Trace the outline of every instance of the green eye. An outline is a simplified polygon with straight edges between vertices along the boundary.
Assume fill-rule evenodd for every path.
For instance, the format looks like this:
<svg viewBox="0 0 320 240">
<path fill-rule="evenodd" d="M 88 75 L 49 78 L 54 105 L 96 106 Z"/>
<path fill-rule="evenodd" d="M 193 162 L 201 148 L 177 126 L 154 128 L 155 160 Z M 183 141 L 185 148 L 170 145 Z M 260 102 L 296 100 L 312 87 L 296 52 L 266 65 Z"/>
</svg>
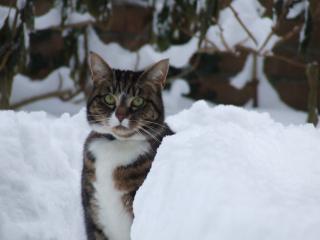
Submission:
<svg viewBox="0 0 320 240">
<path fill-rule="evenodd" d="M 109 105 L 114 105 L 115 103 L 115 99 L 113 95 L 109 94 L 107 95 L 106 95 L 104 99 L 105 99 L 105 102 Z"/>
<path fill-rule="evenodd" d="M 141 97 L 135 97 L 132 101 L 132 106 L 136 108 L 139 107 L 141 107 L 144 103 L 144 99 Z"/>
</svg>

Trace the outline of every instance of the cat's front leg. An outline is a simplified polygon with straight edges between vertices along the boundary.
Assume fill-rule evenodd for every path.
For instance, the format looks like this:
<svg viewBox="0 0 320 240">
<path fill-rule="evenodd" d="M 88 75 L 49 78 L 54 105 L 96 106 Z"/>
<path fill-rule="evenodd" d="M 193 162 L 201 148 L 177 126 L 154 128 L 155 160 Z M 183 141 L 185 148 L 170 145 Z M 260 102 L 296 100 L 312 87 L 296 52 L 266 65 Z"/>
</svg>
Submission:
<svg viewBox="0 0 320 240">
<path fill-rule="evenodd" d="M 134 217 L 133 210 L 133 203 L 136 192 L 137 191 L 132 191 L 134 192 L 125 193 L 122 197 L 122 202 L 124 207 L 132 217 Z"/>
<path fill-rule="evenodd" d="M 141 186 L 145 179 L 151 167 L 152 161 L 148 159 L 143 159 L 126 166 L 121 166 L 115 169 L 113 174 L 113 178 L 115 183 L 115 186 L 118 190 L 127 192 L 131 192 L 135 191 Z"/>
</svg>

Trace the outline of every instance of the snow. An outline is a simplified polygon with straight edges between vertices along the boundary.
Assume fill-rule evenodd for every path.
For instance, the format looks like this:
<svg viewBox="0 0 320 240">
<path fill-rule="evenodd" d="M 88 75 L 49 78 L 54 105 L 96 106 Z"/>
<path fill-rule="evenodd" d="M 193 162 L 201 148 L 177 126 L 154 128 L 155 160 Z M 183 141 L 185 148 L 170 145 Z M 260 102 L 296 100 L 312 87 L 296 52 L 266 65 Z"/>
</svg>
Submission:
<svg viewBox="0 0 320 240">
<path fill-rule="evenodd" d="M 306 37 L 306 35 L 309 34 L 305 31 L 307 30 L 307 26 L 308 20 L 310 16 L 308 15 L 310 14 L 309 9 L 309 1 L 305 1 L 303 2 L 304 4 L 304 23 L 300 31 L 299 36 L 299 43 L 301 44 L 305 41 Z"/>
<path fill-rule="evenodd" d="M 61 17 L 60 10 L 58 7 L 50 9 L 46 14 L 38 17 L 35 17 L 34 25 L 35 29 L 40 30 L 46 29 L 51 27 L 54 26 L 59 26 L 61 23 Z"/>
<path fill-rule="evenodd" d="M 182 109 L 186 109 L 190 107 L 194 102 L 194 101 L 183 96 L 190 92 L 190 88 L 187 82 L 181 79 L 178 79 L 173 82 L 171 87 L 169 90 L 163 91 L 163 98 L 165 109 L 166 116 L 168 116 L 176 114 L 182 110 Z"/>
<path fill-rule="evenodd" d="M 80 199 L 80 173 L 82 166 L 82 156 L 81 151 L 84 140 L 88 132 L 88 127 L 85 121 L 84 111 L 73 117 L 66 114 L 57 119 L 50 117 L 42 112 L 32 113 L 5 111 L 0 111 L 0 151 L 1 155 L 0 166 L 0 239 L 7 240 L 19 240 L 23 239 L 42 240 L 56 239 L 61 240 L 67 239 L 84 240 L 84 232 Z"/>
<path fill-rule="evenodd" d="M 135 219 L 131 231 L 132 240 L 182 239 L 186 240 L 203 239 L 274 239 L 303 239 L 314 240 L 319 238 L 320 210 L 320 170 L 319 155 L 320 131 L 310 125 L 290 126 L 286 127 L 273 121 L 267 114 L 262 114 L 229 106 L 209 107 L 201 101 L 194 104 L 192 108 L 168 119 L 169 124 L 178 134 L 166 138 L 160 147 L 147 179 L 137 193 L 134 204 Z"/>
<path fill-rule="evenodd" d="M 13 8 L 6 7 L 2 6 L 0 6 L 0 29 L 2 28 L 5 21 L 8 16 L 9 18 L 9 23 L 10 27 L 12 26 L 14 21 L 14 17 L 16 13 L 16 10 Z M 18 24 L 20 21 L 20 19 L 18 19 Z"/>
<path fill-rule="evenodd" d="M 74 85 L 73 80 L 69 77 L 70 73 L 69 69 L 65 67 L 62 67 L 50 73 L 50 74 L 46 79 L 41 81 L 37 80 L 30 81 L 30 79 L 20 74 L 17 74 L 13 82 L 14 83 L 13 88 L 12 102 L 20 101 L 26 98 L 43 93 L 45 91 L 49 92 L 59 90 L 57 89 L 64 90 L 72 89 Z"/>
<path fill-rule="evenodd" d="M 308 0 L 303 0 L 300 2 L 294 3 L 292 7 L 290 8 L 289 9 L 289 10 L 286 17 L 288 18 L 286 19 L 293 19 L 300 15 L 301 13 L 306 11 L 308 9 L 309 5 L 309 4 Z"/>
<path fill-rule="evenodd" d="M 12 104 L 28 99 L 31 97 L 53 92 L 57 91 L 58 89 L 62 90 L 73 90 L 74 86 L 73 80 L 70 77 L 70 69 L 66 67 L 62 67 L 52 72 L 46 79 L 41 81 L 35 80 L 31 81 L 28 77 L 18 74 L 14 77 L 12 95 L 10 100 Z M 44 110 L 51 114 L 56 115 L 60 115 L 66 112 L 73 114 L 77 114 L 84 104 L 81 105 L 73 103 L 72 101 L 64 102 L 57 98 L 52 98 L 44 100 L 35 102 L 27 105 L 23 107 L 24 110 L 31 111 L 35 111 Z"/>
<path fill-rule="evenodd" d="M 187 66 L 191 57 L 198 49 L 199 38 L 195 37 L 191 38 L 187 43 L 180 45 L 174 45 L 163 52 L 157 52 L 152 45 L 148 44 L 143 46 L 135 52 L 132 52 L 123 48 L 118 43 L 112 43 L 106 44 L 102 42 L 92 28 L 88 26 L 88 40 L 89 50 L 97 52 L 114 68 L 124 69 L 141 70 L 153 63 L 165 58 L 169 58 L 171 66 L 179 68 Z M 260 3 L 256 0 L 236 0 L 231 3 L 236 10 L 242 20 L 247 26 L 257 40 L 258 44 L 256 46 L 241 26 L 228 6 L 220 12 L 218 21 L 222 28 L 224 37 L 230 48 L 234 48 L 236 44 L 241 44 L 247 47 L 258 49 L 261 47 L 271 30 L 273 23 L 269 18 L 263 17 L 264 9 Z M 72 81 L 69 76 L 70 69 L 66 68 L 60 68 L 54 72 L 43 81 L 32 81 L 21 75 L 15 77 L 11 102 L 14 103 L 32 96 L 45 93 L 56 90 L 59 83 L 59 74 L 63 73 L 63 78 L 67 86 L 72 87 Z M 268 82 L 262 68 L 263 63 L 263 59 L 259 58 L 258 71 L 258 77 L 261 83 L 258 90 L 259 104 L 263 109 L 280 110 L 285 109 L 290 114 L 295 112 L 287 107 L 286 108 Z M 60 115 L 65 112 L 75 114 L 86 104 L 83 100 L 80 105 L 73 102 L 64 102 L 56 98 L 53 98 L 35 102 L 21 108 L 28 111 L 44 110 L 51 114 Z M 169 92 L 165 91 L 164 95 L 168 116 L 191 105 L 193 101 L 183 97 L 183 93 L 173 93 L 170 89 Z M 35 18 L 35 29 L 42 29 L 61 24 L 60 4 L 42 16 Z M 240 88 L 250 79 L 250 74 L 252 71 L 252 56 L 248 56 L 247 62 L 242 72 L 232 78 L 231 84 Z M 207 33 L 207 37 L 217 45 L 222 52 L 226 50 L 222 43 L 220 35 L 220 28 L 215 25 L 210 27 Z M 75 11 L 70 11 L 67 15 L 66 24 L 86 21 L 94 19 L 91 15 L 87 13 L 81 14 Z M 276 36 L 272 36 L 270 40 L 263 50 L 263 52 L 270 52 L 275 42 L 280 39 Z M 78 51 L 80 61 L 84 61 L 83 37 L 79 37 L 78 42 L 79 46 Z M 155 3 L 157 8 L 163 8 L 163 1 Z M 205 5 L 204 1 L 199 1 L 198 7 Z M 4 12 L 8 13 L 8 8 L 5 8 Z M 25 45 L 28 46 L 27 37 Z M 27 36 L 27 30 L 25 30 L 25 36 Z M 71 66 L 73 61 L 71 58 L 70 64 Z M 0 14 L 0 16 L 5 16 L 5 14 Z M 172 0 L 169 5 L 173 4 Z M 79 96 L 78 99 L 84 98 Z"/>
<path fill-rule="evenodd" d="M 41 16 L 35 17 L 35 29 L 39 30 L 46 29 L 52 27 L 56 27 L 60 25 L 61 23 L 61 7 L 63 7 L 59 4 L 54 8 L 50 9 L 48 12 Z M 81 13 L 74 11 L 69 11 L 67 15 L 67 17 L 65 21 L 65 24 L 73 24 L 88 21 L 93 21 L 94 17 L 88 13 Z"/>
<path fill-rule="evenodd" d="M 166 58 L 170 58 L 170 65 L 179 68 L 183 67 L 188 65 L 189 59 L 198 48 L 198 44 L 199 40 L 195 37 L 190 39 L 187 43 L 179 45 L 174 45 L 169 48 L 165 51 L 161 52 L 157 52 L 151 45 L 147 44 L 142 47 L 136 52 L 132 52 L 121 47 L 119 44 L 115 43 L 104 44 L 99 38 L 94 30 L 90 27 L 88 30 L 89 38 L 89 50 L 96 52 L 104 58 L 113 68 L 128 69 L 134 69 L 137 64 L 137 54 L 140 60 L 138 63 L 137 69 L 139 70 L 143 69 L 153 63 Z"/>
<path fill-rule="evenodd" d="M 204 101 L 195 102 L 183 96 L 191 92 L 188 83 L 182 79 L 174 80 L 169 90 L 164 90 L 163 97 L 169 124 L 177 134 L 166 138 L 160 148 L 150 173 L 138 193 L 134 204 L 135 220 L 132 229 L 132 240 L 183 239 L 246 239 L 292 239 L 317 239 L 320 234 L 320 168 L 319 159 L 320 130 L 306 124 L 306 113 L 292 110 L 284 104 L 270 84 L 263 71 L 264 60 L 259 56 L 257 60 L 258 92 L 259 108 L 252 112 L 252 101 L 248 102 L 244 109 L 228 106 L 209 107 Z M 73 101 L 64 102 L 54 97 L 23 106 L 24 111 L 44 110 L 48 113 L 0 111 L 0 239 L 18 240 L 22 239 L 43 240 L 85 240 L 80 194 L 80 174 L 82 166 L 82 146 L 89 129 L 85 119 L 85 100 L 78 104 Z M 163 52 L 157 52 L 152 45 L 145 45 L 135 52 L 128 51 L 115 43 L 103 44 L 93 29 L 88 27 L 89 49 L 98 53 L 114 68 L 140 70 L 161 59 L 170 58 L 170 65 L 179 68 L 187 66 L 190 58 L 198 49 L 199 38 L 194 37 L 182 45 L 172 46 Z M 259 50 L 272 29 L 274 22 L 263 15 L 264 9 L 257 0 L 233 0 L 232 5 L 257 41 L 257 45 L 251 40 L 228 7 L 220 12 L 218 21 L 228 46 L 233 50 L 237 44 Z M 62 89 L 73 89 L 74 84 L 68 67 L 60 67 L 42 81 L 33 81 L 20 74 L 15 76 L 11 101 L 13 104 L 34 96 Z M 59 6 L 42 16 L 35 18 L 35 29 L 39 30 L 62 24 Z M 241 72 L 230 79 L 233 86 L 240 88 L 252 77 L 253 56 L 249 55 Z M 218 46 L 219 50 L 226 51 L 220 37 L 221 29 L 217 26 L 210 26 L 206 36 Z M 69 12 L 65 23 L 70 24 L 93 20 L 89 13 Z M 292 19 L 306 9 L 307 0 L 294 5 L 287 17 Z M 273 35 L 262 51 L 269 53 L 279 38 Z M 9 8 L 0 6 L 0 29 L 9 13 Z M 80 60 L 85 62 L 82 36 L 78 39 Z M 9 18 L 11 26 L 15 11 L 11 9 Z M 19 0 L 16 5 L 21 9 L 26 0 Z M 164 3 L 158 0 L 155 7 L 159 10 Z M 201 0 L 198 6 L 198 12 L 206 2 Z"/>
<path fill-rule="evenodd" d="M 209 107 L 204 101 L 198 101 L 189 109 L 168 118 L 169 125 L 177 133 L 173 136 L 167 137 L 160 147 L 151 171 L 143 185 L 139 190 L 134 204 L 135 218 L 132 230 L 132 240 L 157 239 L 257 239 L 317 239 L 320 233 L 319 227 L 320 221 L 320 170 L 319 155 L 320 131 L 307 124 L 285 126 L 272 120 L 269 115 L 230 106 Z M 85 240 L 80 194 L 80 179 L 82 164 L 82 149 L 84 140 L 89 131 L 85 118 L 85 109 L 71 118 L 67 113 L 57 118 L 42 112 L 22 112 L 0 111 L 0 207 L 0 239 L 18 240 L 22 239 L 43 240 Z M 184 81 L 178 81 L 172 87 L 175 93 L 189 91 Z"/>
<path fill-rule="evenodd" d="M 264 59 L 258 56 L 256 63 L 256 74 L 258 81 L 257 91 L 259 108 L 268 108 L 270 109 L 275 108 L 278 110 L 293 111 L 281 101 L 278 95 L 271 85 L 265 74 L 263 70 L 264 68 Z M 249 54 L 247 58 L 243 68 L 237 75 L 233 76 L 230 80 L 231 85 L 239 89 L 243 88 L 245 84 L 253 78 L 253 74 L 254 58 L 252 54 Z M 251 106 L 249 101 L 246 107 Z"/>
<path fill-rule="evenodd" d="M 94 17 L 89 13 L 82 13 L 76 12 L 72 12 L 67 16 L 66 23 L 68 24 L 72 24 L 82 22 L 90 21 L 94 21 Z"/>
<path fill-rule="evenodd" d="M 241 25 L 229 7 L 227 7 L 219 12 L 219 16 L 218 23 L 223 30 L 222 34 L 229 48 L 234 49 L 237 45 L 241 45 L 248 48 L 259 50 L 264 43 L 266 38 L 272 30 L 273 23 L 272 20 L 266 17 L 262 17 L 264 10 L 260 3 L 256 0 L 234 0 L 231 5 L 237 13 L 239 17 L 244 24 L 252 34 L 257 42 L 257 45 L 248 35 L 248 34 Z M 223 44 L 222 40 L 220 36 L 221 31 L 218 25 L 214 25 L 209 28 L 206 37 L 211 41 L 222 51 L 226 51 L 227 49 Z M 279 39 L 279 36 L 273 35 L 270 39 L 266 45 L 263 50 L 266 51 L 270 51 L 274 45 Z"/>
<path fill-rule="evenodd" d="M 16 5 L 19 10 L 21 10 L 25 7 L 26 3 L 26 0 L 17 0 Z"/>
<path fill-rule="evenodd" d="M 14 104 L 27 99 L 31 97 L 53 92 L 59 89 L 64 90 L 73 89 L 73 81 L 70 77 L 70 68 L 62 67 L 52 72 L 46 79 L 39 81 L 36 80 L 32 81 L 24 75 L 17 74 L 14 79 L 11 99 L 11 103 Z M 85 99 L 79 103 L 75 103 L 75 100 L 84 98 L 83 94 L 82 94 L 67 102 L 63 101 L 58 98 L 52 98 L 34 102 L 30 104 L 23 106 L 23 110 L 28 111 L 37 111 L 44 110 L 49 114 L 59 116 L 64 113 L 67 112 L 71 114 L 77 114 L 85 105 Z M 163 91 L 163 98 L 166 108 L 166 115 L 169 116 L 177 113 L 183 109 L 188 108 L 192 105 L 194 101 L 183 96 L 183 95 L 188 94 L 190 90 L 187 82 L 181 79 L 177 79 L 172 84 L 171 89 Z M 59 87 L 60 83 L 59 79 L 63 79 Z"/>
</svg>

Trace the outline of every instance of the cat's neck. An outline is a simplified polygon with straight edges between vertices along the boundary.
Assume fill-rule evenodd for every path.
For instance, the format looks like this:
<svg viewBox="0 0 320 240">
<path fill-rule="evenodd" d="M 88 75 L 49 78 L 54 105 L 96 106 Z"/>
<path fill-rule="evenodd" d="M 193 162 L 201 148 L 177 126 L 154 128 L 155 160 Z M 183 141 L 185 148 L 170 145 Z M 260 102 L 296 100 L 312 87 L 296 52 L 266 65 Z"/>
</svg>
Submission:
<svg viewBox="0 0 320 240">
<path fill-rule="evenodd" d="M 145 137 L 141 135 L 138 136 L 134 135 L 130 136 L 132 137 L 120 137 L 116 135 L 114 135 L 110 133 L 101 133 L 94 130 L 93 129 L 90 135 L 90 138 L 94 138 L 105 139 L 111 141 L 121 141 L 125 143 L 125 142 L 132 141 L 146 141 L 149 140 Z"/>
<path fill-rule="evenodd" d="M 111 134 L 101 134 L 101 138 L 102 137 L 110 141 L 118 140 L 115 138 L 117 137 L 115 137 Z"/>
</svg>

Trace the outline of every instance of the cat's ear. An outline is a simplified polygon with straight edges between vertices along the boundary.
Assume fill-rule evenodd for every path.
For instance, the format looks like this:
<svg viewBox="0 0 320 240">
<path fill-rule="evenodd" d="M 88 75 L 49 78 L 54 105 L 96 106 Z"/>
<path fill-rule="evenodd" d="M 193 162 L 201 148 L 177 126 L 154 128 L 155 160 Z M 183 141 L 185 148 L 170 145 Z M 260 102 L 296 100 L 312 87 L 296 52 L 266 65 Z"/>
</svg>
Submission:
<svg viewBox="0 0 320 240">
<path fill-rule="evenodd" d="M 113 72 L 112 71 L 111 67 L 97 54 L 93 52 L 90 52 L 89 55 L 89 63 L 91 74 L 92 79 L 95 84 L 112 79 Z"/>
<path fill-rule="evenodd" d="M 157 86 L 164 87 L 166 78 L 168 72 L 169 66 L 169 59 L 163 59 L 149 67 L 143 72 L 140 78 L 140 80 L 142 83 L 155 85 Z"/>
</svg>

